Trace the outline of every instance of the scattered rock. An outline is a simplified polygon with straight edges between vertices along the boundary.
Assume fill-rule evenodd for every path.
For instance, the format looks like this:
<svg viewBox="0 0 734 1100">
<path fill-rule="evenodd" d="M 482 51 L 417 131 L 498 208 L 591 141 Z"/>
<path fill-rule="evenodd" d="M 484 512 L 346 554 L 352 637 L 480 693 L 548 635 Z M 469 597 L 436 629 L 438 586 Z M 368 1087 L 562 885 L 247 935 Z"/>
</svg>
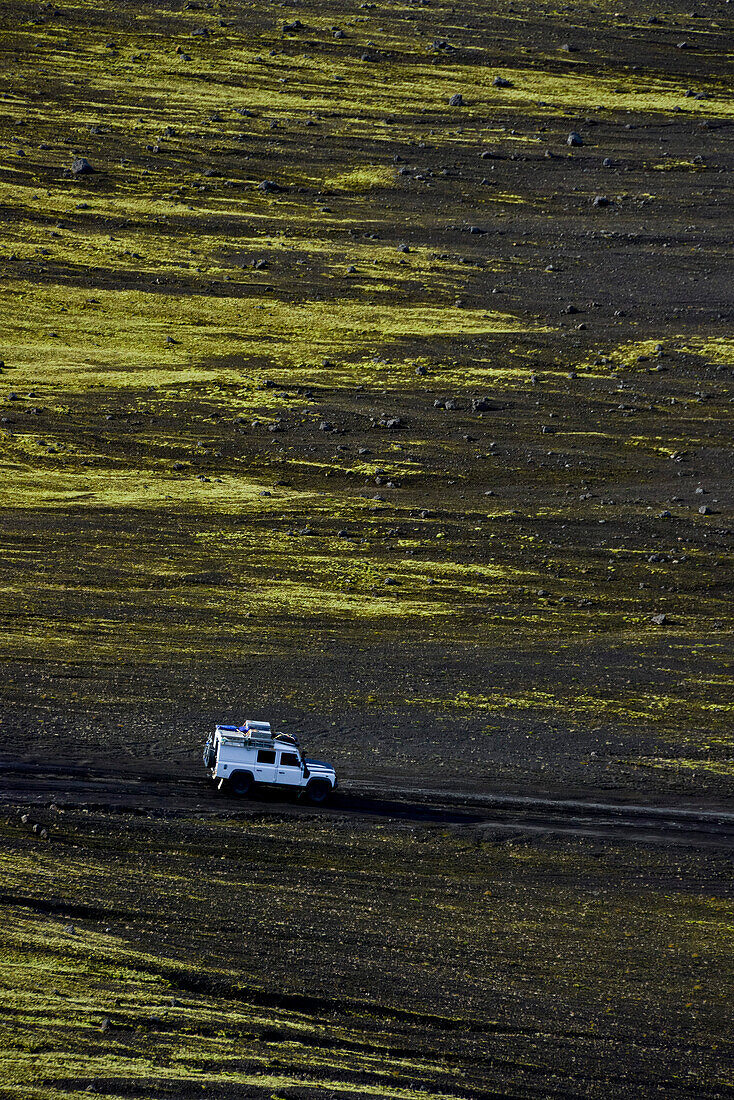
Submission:
<svg viewBox="0 0 734 1100">
<path fill-rule="evenodd" d="M 493 80 L 493 86 L 499 88 L 508 88 L 513 87 L 513 83 L 509 80 L 503 77 L 498 75 Z"/>
<path fill-rule="evenodd" d="M 449 105 L 454 107 L 463 106 L 464 102 L 463 97 L 461 93 L 456 93 L 450 97 L 449 101 Z"/>
<path fill-rule="evenodd" d="M 605 207 L 610 205 L 610 201 L 608 197 L 600 195 L 597 195 L 593 200 L 593 206 L 598 208 L 599 207 Z"/>
<path fill-rule="evenodd" d="M 651 616 L 651 622 L 656 625 L 660 626 L 667 625 L 670 621 L 669 617 L 665 613 L 655 614 L 656 615 Z"/>
<path fill-rule="evenodd" d="M 567 145 L 573 147 L 582 146 L 584 143 L 582 137 L 577 131 L 573 131 L 568 134 L 567 140 Z"/>
<path fill-rule="evenodd" d="M 268 180 L 263 180 L 258 186 L 258 190 L 267 193 L 274 193 L 281 192 L 285 189 L 275 182 Z"/>
<path fill-rule="evenodd" d="M 330 432 L 334 431 L 334 427 L 332 423 L 326 420 L 322 420 L 319 425 L 319 430 L 325 432 Z"/>
<path fill-rule="evenodd" d="M 486 397 L 479 398 L 473 398 L 471 402 L 471 408 L 473 412 L 495 411 L 498 408 Z"/>
<path fill-rule="evenodd" d="M 73 159 L 71 169 L 72 173 L 76 175 L 89 174 L 94 173 L 96 170 L 84 156 Z"/>
</svg>

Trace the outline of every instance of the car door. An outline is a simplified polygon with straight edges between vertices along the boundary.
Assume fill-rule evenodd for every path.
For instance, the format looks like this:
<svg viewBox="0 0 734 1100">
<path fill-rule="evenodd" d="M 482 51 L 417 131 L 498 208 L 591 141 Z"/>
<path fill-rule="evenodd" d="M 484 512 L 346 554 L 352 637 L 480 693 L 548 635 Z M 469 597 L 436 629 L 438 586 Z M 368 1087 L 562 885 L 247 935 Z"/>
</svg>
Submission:
<svg viewBox="0 0 734 1100">
<path fill-rule="evenodd" d="M 275 750 L 265 749 L 258 749 L 254 769 L 254 777 L 256 782 L 265 783 L 274 783 L 276 774 L 276 754 Z"/>
<path fill-rule="evenodd" d="M 291 751 L 280 751 L 277 767 L 276 783 L 291 786 L 300 786 L 302 782 L 303 773 L 300 759 L 298 753 Z"/>
</svg>

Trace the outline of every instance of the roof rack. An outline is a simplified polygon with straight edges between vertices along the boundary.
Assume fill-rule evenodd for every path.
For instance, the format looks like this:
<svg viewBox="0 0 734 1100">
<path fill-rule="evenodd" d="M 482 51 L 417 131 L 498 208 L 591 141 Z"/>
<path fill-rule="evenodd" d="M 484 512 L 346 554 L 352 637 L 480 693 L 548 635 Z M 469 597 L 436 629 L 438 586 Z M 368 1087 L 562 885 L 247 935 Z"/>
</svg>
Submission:
<svg viewBox="0 0 734 1100">
<path fill-rule="evenodd" d="M 230 743 L 240 742 L 259 748 L 273 748 L 276 741 L 281 744 L 285 744 L 298 747 L 300 743 L 297 736 L 280 731 L 273 733 L 269 722 L 251 720 L 247 719 L 242 726 L 218 724 L 217 728 Z"/>
</svg>

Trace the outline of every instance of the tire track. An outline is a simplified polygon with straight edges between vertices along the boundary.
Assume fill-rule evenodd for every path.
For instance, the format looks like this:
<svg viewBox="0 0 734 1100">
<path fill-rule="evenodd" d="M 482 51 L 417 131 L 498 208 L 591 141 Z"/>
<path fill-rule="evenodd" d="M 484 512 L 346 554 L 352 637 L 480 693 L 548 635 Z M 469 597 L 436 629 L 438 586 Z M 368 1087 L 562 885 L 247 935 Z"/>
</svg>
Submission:
<svg viewBox="0 0 734 1100">
<path fill-rule="evenodd" d="M 263 789 L 244 801 L 220 795 L 202 776 L 173 777 L 159 773 L 112 773 L 94 767 L 14 762 L 0 763 L 0 804 L 7 809 L 42 805 L 131 814 L 178 816 L 195 815 L 224 817 L 275 814 L 279 816 L 343 818 L 366 821 L 380 819 L 404 823 L 448 826 L 466 829 L 480 841 L 527 834 L 556 834 L 601 840 L 700 847 L 734 848 L 734 814 L 725 811 L 610 803 L 579 799 L 559 799 L 492 792 L 486 794 L 396 786 L 344 783 L 327 807 L 316 809 L 278 791 Z"/>
</svg>

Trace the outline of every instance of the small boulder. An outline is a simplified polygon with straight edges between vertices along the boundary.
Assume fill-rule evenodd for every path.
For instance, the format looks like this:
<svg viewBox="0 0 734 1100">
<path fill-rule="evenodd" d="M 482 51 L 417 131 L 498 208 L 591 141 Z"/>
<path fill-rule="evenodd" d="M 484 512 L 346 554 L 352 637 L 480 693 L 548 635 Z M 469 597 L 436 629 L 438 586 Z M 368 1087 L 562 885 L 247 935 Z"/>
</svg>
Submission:
<svg viewBox="0 0 734 1100">
<path fill-rule="evenodd" d="M 569 133 L 567 140 L 567 145 L 572 147 L 576 147 L 581 146 L 584 144 L 583 140 L 580 134 L 575 131 Z"/>
<path fill-rule="evenodd" d="M 668 616 L 663 613 L 659 613 L 651 616 L 651 622 L 656 625 L 661 626 L 668 624 L 670 620 Z"/>
<path fill-rule="evenodd" d="M 492 411 L 496 409 L 496 406 L 486 397 L 482 397 L 480 398 L 473 398 L 471 404 L 472 411 L 477 412 Z"/>
<path fill-rule="evenodd" d="M 513 86 L 511 81 L 503 77 L 498 75 L 493 80 L 493 86 L 499 88 L 509 88 Z"/>
<path fill-rule="evenodd" d="M 72 161 L 71 172 L 76 175 L 90 174 L 95 172 L 96 170 L 85 157 L 77 157 Z"/>
<path fill-rule="evenodd" d="M 450 97 L 449 101 L 449 105 L 454 107 L 463 106 L 464 102 L 463 97 L 461 93 L 456 93 Z"/>
</svg>

